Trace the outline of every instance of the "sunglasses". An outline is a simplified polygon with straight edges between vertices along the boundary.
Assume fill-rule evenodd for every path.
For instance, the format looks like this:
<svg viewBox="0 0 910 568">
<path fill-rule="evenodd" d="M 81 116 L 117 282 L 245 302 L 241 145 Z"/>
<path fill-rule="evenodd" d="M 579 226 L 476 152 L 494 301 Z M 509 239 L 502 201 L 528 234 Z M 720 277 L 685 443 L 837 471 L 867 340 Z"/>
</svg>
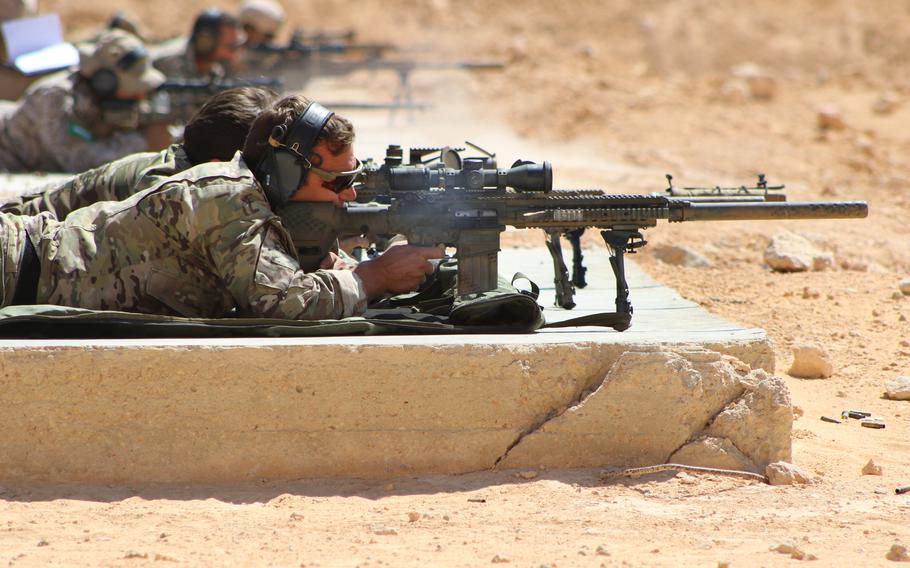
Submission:
<svg viewBox="0 0 910 568">
<path fill-rule="evenodd" d="M 320 169 L 320 168 L 310 165 L 309 170 L 323 180 L 323 187 L 332 191 L 337 194 L 340 193 L 353 186 L 358 176 L 364 169 L 364 165 L 360 160 L 356 158 L 356 165 L 354 170 L 342 172 L 332 172 Z"/>
</svg>

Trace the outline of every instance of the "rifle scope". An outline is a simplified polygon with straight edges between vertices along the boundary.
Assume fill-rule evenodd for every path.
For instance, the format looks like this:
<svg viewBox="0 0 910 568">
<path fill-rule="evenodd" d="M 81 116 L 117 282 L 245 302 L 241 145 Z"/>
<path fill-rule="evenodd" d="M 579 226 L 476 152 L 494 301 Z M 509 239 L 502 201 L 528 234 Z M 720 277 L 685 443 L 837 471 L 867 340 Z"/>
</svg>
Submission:
<svg viewBox="0 0 910 568">
<path fill-rule="evenodd" d="M 511 168 L 501 169 L 484 169 L 484 158 L 465 158 L 462 169 L 432 168 L 417 166 L 396 166 L 388 169 L 388 187 L 394 191 L 417 191 L 434 189 L 476 191 L 491 189 L 504 190 L 508 187 L 521 192 L 550 192 L 552 188 L 552 165 L 548 162 L 538 164 L 530 162 L 516 162 Z"/>
</svg>

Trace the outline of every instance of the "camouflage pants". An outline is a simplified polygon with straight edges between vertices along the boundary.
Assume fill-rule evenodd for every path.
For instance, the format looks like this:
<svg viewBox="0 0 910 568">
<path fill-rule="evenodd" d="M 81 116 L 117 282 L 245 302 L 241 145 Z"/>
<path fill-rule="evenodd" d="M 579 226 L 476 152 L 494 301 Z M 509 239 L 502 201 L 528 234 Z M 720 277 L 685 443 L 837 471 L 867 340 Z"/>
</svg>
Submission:
<svg viewBox="0 0 910 568">
<path fill-rule="evenodd" d="M 0 307 L 5 307 L 11 303 L 15 294 L 15 290 L 21 261 L 25 246 L 26 232 L 26 222 L 30 217 L 0 213 L 0 276 Z"/>
</svg>

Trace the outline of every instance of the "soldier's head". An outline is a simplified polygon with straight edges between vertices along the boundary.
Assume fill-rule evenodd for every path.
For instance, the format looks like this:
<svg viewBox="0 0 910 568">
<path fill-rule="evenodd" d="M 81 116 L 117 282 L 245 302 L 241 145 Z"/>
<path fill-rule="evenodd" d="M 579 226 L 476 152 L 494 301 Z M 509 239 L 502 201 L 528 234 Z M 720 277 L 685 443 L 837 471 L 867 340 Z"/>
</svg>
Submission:
<svg viewBox="0 0 910 568">
<path fill-rule="evenodd" d="M 80 53 L 79 75 L 86 81 L 95 97 L 101 101 L 114 99 L 129 100 L 138 100 L 146 98 L 148 94 L 164 82 L 165 76 L 153 67 L 147 51 L 142 41 L 134 35 L 122 30 L 108 30 L 101 34 L 96 43 Z"/>
<path fill-rule="evenodd" d="M 243 157 L 263 186 L 273 207 L 280 207 L 288 201 L 330 202 L 340 207 L 346 202 L 356 199 L 356 192 L 353 188 L 353 181 L 362 169 L 362 164 L 355 158 L 353 144 L 355 136 L 353 125 L 348 120 L 301 96 L 293 95 L 280 100 L 257 117 L 250 129 L 243 150 Z"/>
<path fill-rule="evenodd" d="M 257 87 L 241 87 L 224 91 L 213 96 L 203 106 L 187 123 L 184 130 L 184 148 L 190 161 L 195 164 L 213 161 L 230 161 L 236 152 L 242 148 L 247 135 L 253 122 L 260 113 L 271 106 L 277 98 L 277 93 L 269 89 Z"/>
<path fill-rule="evenodd" d="M 234 64 L 238 62 L 245 37 L 238 20 L 234 16 L 216 8 L 210 8 L 203 11 L 195 20 L 189 40 L 189 47 L 192 52 L 199 73 L 209 73 L 215 64 Z"/>
<path fill-rule="evenodd" d="M 278 32 L 286 16 L 283 7 L 277 2 L 273 0 L 246 0 L 241 6 L 239 12 L 239 19 L 247 38 L 247 44 L 252 46 L 273 43 Z"/>
</svg>

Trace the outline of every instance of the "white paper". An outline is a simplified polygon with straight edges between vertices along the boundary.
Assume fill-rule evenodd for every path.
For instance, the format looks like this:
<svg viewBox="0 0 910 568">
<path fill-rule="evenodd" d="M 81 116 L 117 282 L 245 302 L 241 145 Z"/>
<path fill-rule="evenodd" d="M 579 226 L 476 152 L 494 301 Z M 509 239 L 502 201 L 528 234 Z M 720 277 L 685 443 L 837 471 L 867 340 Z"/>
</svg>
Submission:
<svg viewBox="0 0 910 568">
<path fill-rule="evenodd" d="M 62 26 L 58 14 L 51 14 L 42 16 L 10 20 L 2 23 L 2 31 L 7 49 L 9 60 L 11 62 L 21 55 L 43 49 L 63 42 Z"/>
<path fill-rule="evenodd" d="M 22 73 L 29 74 L 54 70 L 78 64 L 79 58 L 78 50 L 72 45 L 64 42 L 61 21 L 56 13 L 42 16 L 16 19 L 3 22 L 0 26 L 7 49 L 8 59 L 7 63 L 14 64 Z"/>
<path fill-rule="evenodd" d="M 22 55 L 16 58 L 13 63 L 16 68 L 24 74 L 28 75 L 66 68 L 79 63 L 79 50 L 70 43 L 61 43 L 40 50 Z"/>
</svg>

